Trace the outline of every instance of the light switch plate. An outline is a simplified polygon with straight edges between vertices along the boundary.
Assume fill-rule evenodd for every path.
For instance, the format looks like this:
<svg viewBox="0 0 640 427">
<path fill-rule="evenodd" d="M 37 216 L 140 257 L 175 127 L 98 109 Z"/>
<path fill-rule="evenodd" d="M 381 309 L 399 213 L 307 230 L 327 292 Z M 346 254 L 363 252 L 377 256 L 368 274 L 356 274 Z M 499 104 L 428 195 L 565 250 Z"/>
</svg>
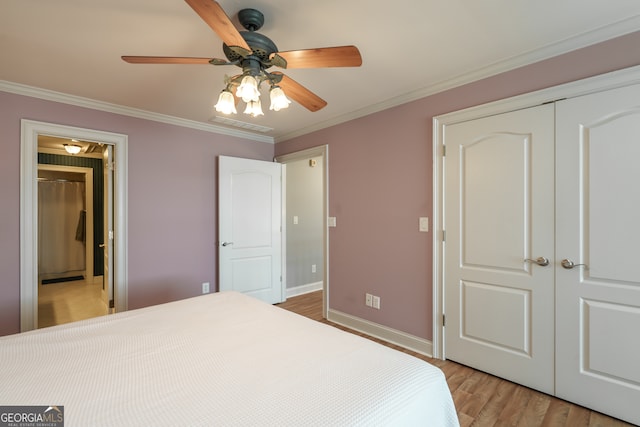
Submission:
<svg viewBox="0 0 640 427">
<path fill-rule="evenodd" d="M 419 220 L 419 231 L 422 232 L 428 232 L 429 230 L 429 218 L 427 217 L 420 217 Z"/>
<path fill-rule="evenodd" d="M 336 217 L 328 217 L 328 226 L 331 227 L 336 227 Z"/>
</svg>

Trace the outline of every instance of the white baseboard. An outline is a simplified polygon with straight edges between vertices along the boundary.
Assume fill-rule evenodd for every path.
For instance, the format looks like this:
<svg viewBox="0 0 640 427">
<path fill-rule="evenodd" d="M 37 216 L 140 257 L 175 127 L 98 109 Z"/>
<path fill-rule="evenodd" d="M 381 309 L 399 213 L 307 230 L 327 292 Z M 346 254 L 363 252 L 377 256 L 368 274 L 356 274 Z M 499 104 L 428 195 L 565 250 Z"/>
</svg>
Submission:
<svg viewBox="0 0 640 427">
<path fill-rule="evenodd" d="M 290 288 L 286 288 L 286 298 L 294 297 L 297 296 L 316 291 L 323 289 L 323 282 L 321 281 L 319 282 L 311 283 Z"/>
<path fill-rule="evenodd" d="M 432 358 L 433 349 L 432 342 L 406 333 L 353 316 L 335 310 L 329 309 L 327 320 L 385 341 L 402 347 Z"/>
</svg>

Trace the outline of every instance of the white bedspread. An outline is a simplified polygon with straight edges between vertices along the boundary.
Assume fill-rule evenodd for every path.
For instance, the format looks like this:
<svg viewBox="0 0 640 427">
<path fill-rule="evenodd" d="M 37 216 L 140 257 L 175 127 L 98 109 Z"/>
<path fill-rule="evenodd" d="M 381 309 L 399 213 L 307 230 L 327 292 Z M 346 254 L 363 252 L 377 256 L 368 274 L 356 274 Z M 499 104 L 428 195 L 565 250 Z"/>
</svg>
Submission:
<svg viewBox="0 0 640 427">
<path fill-rule="evenodd" d="M 0 405 L 64 405 L 65 426 L 348 426 L 458 426 L 458 421 L 449 390 L 442 372 L 426 362 L 362 338 L 234 292 L 223 292 L 0 338 Z"/>
</svg>

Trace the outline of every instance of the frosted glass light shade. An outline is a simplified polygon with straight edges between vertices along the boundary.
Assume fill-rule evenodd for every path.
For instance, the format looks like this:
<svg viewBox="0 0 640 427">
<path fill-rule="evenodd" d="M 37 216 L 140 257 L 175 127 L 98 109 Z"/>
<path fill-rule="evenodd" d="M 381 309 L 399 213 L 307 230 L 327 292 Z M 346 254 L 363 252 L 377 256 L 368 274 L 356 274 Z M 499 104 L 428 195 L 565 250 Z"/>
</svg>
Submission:
<svg viewBox="0 0 640 427">
<path fill-rule="evenodd" d="M 245 110 L 244 113 L 247 114 L 252 115 L 250 116 L 255 117 L 265 114 L 262 112 L 261 105 L 259 98 L 257 101 L 249 101 Z"/>
<path fill-rule="evenodd" d="M 282 109 L 287 108 L 291 102 L 286 96 L 283 90 L 279 86 L 274 86 L 270 92 L 270 97 L 271 101 L 270 110 L 279 111 Z"/>
<path fill-rule="evenodd" d="M 260 93 L 259 93 L 257 80 L 252 76 L 244 76 L 236 92 L 236 96 L 242 99 L 244 102 L 257 101 L 259 100 Z"/>
<path fill-rule="evenodd" d="M 237 114 L 237 111 L 235 107 L 235 100 L 232 93 L 226 89 L 221 92 L 217 104 L 215 104 L 215 110 L 224 114 Z"/>
<path fill-rule="evenodd" d="M 71 144 L 64 144 L 64 147 L 67 153 L 74 155 L 79 153 L 81 151 L 81 147 L 79 145 Z"/>
</svg>

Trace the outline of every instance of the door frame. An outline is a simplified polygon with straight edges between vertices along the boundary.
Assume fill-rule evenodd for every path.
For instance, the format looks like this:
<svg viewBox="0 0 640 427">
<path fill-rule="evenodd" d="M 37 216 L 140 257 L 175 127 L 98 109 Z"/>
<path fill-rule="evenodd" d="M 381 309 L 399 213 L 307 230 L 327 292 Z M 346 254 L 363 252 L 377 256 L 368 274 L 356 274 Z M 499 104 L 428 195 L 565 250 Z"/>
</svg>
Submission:
<svg viewBox="0 0 640 427">
<path fill-rule="evenodd" d="M 433 327 L 432 352 L 434 358 L 446 359 L 446 344 L 444 338 L 444 250 L 446 225 L 444 223 L 444 187 L 445 183 L 444 166 L 445 147 L 444 140 L 446 127 L 453 124 L 530 107 L 566 98 L 570 98 L 633 84 L 640 83 L 640 65 L 600 75 L 509 98 L 433 117 L 433 133 L 432 137 L 433 161 L 433 261 Z"/>
<path fill-rule="evenodd" d="M 322 145 L 275 157 L 274 161 L 281 163 L 284 165 L 291 162 L 307 159 L 313 157 L 322 157 L 321 165 L 323 173 L 322 192 L 323 190 L 322 199 L 323 235 L 322 237 L 323 249 L 322 312 L 323 318 L 327 319 L 329 307 L 329 250 L 328 215 L 329 197 L 328 193 L 329 189 L 328 182 L 328 145 Z M 286 221 L 283 220 L 283 266 L 283 281 L 286 290 Z M 283 185 L 282 210 L 283 219 L 286 212 L 286 185 Z M 286 167 L 283 173 L 283 184 L 286 184 L 284 177 L 286 173 Z"/>
<path fill-rule="evenodd" d="M 85 280 L 87 284 L 94 284 L 94 242 L 93 229 L 94 225 L 93 218 L 93 169 L 84 167 L 44 164 L 38 164 L 38 170 L 69 172 L 84 175 L 85 183 L 85 189 L 84 193 L 86 206 L 86 225 L 85 234 L 86 238 L 85 247 Z"/>
<path fill-rule="evenodd" d="M 128 307 L 128 262 L 127 255 L 128 241 L 127 192 L 128 164 L 127 135 L 23 119 L 21 125 L 20 228 L 20 330 L 23 332 L 37 328 L 38 304 L 37 292 L 38 280 L 38 260 L 37 183 L 38 157 L 38 135 L 44 135 L 109 144 L 116 147 L 114 160 L 116 165 L 114 192 L 114 257 L 118 262 L 114 263 L 115 311 L 126 311 Z"/>
</svg>

